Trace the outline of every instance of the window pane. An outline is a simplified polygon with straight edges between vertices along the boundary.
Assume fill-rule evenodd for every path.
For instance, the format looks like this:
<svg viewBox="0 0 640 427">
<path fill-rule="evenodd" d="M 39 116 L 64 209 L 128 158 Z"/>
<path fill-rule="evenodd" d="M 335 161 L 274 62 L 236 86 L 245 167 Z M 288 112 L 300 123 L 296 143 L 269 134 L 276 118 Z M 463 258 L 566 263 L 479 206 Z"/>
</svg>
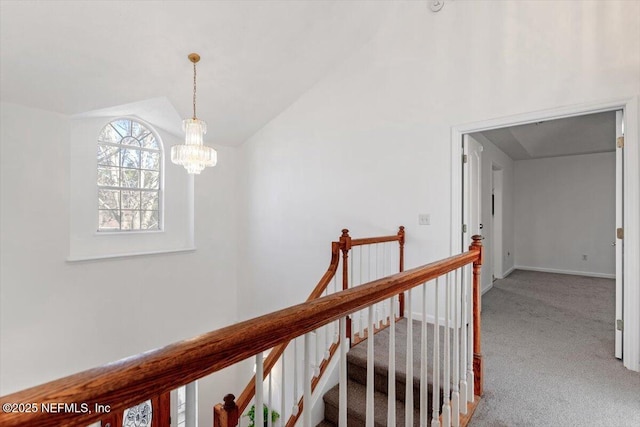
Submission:
<svg viewBox="0 0 640 427">
<path fill-rule="evenodd" d="M 150 171 L 141 171 L 142 175 L 142 188 L 151 189 L 159 189 L 159 173 Z"/>
<path fill-rule="evenodd" d="M 117 147 L 102 145 L 98 145 L 98 151 L 97 155 L 98 165 L 111 166 L 119 166 L 119 148 Z"/>
<path fill-rule="evenodd" d="M 159 202 L 159 193 L 155 191 L 154 192 L 146 191 L 142 191 L 141 209 L 146 210 L 158 210 Z"/>
<path fill-rule="evenodd" d="M 140 168 L 140 150 L 136 149 L 124 148 L 121 151 L 121 166 L 129 168 Z"/>
<path fill-rule="evenodd" d="M 114 128 L 110 123 L 109 125 L 105 126 L 102 131 L 97 141 L 104 142 L 115 143 L 119 143 L 122 137 Z"/>
<path fill-rule="evenodd" d="M 159 170 L 160 158 L 160 153 L 156 152 L 142 151 L 141 155 L 142 157 L 141 164 L 143 169 L 155 170 Z"/>
<path fill-rule="evenodd" d="M 135 188 L 139 188 L 140 176 L 140 171 L 138 170 L 126 169 L 122 169 L 121 180 L 121 186 L 124 187 Z"/>
<path fill-rule="evenodd" d="M 141 211 L 141 229 L 145 229 L 149 230 L 154 229 L 159 229 L 159 211 L 156 210 L 152 211 Z"/>
<path fill-rule="evenodd" d="M 144 135 L 147 131 L 145 127 L 139 123 L 134 121 L 132 121 L 131 126 L 131 135 L 136 138 L 139 138 Z"/>
<path fill-rule="evenodd" d="M 131 210 L 122 210 L 122 214 L 121 227 L 122 230 L 133 230 L 140 229 L 140 216 L 139 211 Z"/>
<path fill-rule="evenodd" d="M 143 140 L 142 138 L 142 143 L 143 147 L 148 148 L 155 149 L 159 149 L 160 148 L 156 140 L 154 135 L 150 132 Z"/>
<path fill-rule="evenodd" d="M 123 119 L 112 122 L 112 124 L 114 128 L 121 136 L 122 137 L 131 136 L 131 120 L 126 119 Z"/>
<path fill-rule="evenodd" d="M 126 145 L 130 145 L 139 147 L 141 145 L 137 138 L 132 137 L 126 137 L 122 139 L 121 144 Z"/>
<path fill-rule="evenodd" d="M 122 209 L 140 209 L 140 191 L 130 191 L 122 190 Z"/>
<path fill-rule="evenodd" d="M 119 168 L 115 167 L 98 167 L 97 174 L 97 182 L 98 186 L 119 186 Z"/>
<path fill-rule="evenodd" d="M 118 190 L 114 190 L 98 189 L 98 209 L 119 209 L 120 191 Z"/>
<path fill-rule="evenodd" d="M 152 132 L 142 124 L 130 119 L 123 118 L 113 121 L 102 129 L 98 138 L 97 151 L 97 187 L 99 218 L 99 230 L 107 231 L 134 230 L 158 230 L 160 215 L 160 176 L 162 165 L 162 154 L 160 143 Z"/>
<path fill-rule="evenodd" d="M 99 210 L 99 230 L 120 230 L 119 211 L 117 210 Z"/>
</svg>

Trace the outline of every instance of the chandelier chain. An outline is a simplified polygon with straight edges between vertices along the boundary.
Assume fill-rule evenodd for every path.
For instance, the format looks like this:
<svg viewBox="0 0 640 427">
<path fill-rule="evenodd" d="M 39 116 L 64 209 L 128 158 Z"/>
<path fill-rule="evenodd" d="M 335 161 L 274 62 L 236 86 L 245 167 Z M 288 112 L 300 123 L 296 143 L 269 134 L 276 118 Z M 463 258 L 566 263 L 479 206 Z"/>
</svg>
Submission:
<svg viewBox="0 0 640 427">
<path fill-rule="evenodd" d="M 196 64 L 194 61 L 193 66 L 193 115 L 193 119 L 197 119 L 196 112 Z"/>
</svg>

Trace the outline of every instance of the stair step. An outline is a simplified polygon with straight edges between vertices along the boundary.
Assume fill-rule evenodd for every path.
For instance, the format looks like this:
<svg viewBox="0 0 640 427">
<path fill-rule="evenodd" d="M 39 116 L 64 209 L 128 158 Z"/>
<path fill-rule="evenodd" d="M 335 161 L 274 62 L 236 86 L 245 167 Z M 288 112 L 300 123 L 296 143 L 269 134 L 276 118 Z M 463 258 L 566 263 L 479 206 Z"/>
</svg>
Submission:
<svg viewBox="0 0 640 427">
<path fill-rule="evenodd" d="M 347 383 L 347 394 L 348 406 L 347 413 L 348 427 L 358 427 L 365 426 L 366 418 L 366 386 L 350 379 Z M 339 389 L 339 384 L 327 392 L 323 398 L 325 405 L 325 421 L 336 426 L 338 423 Z M 388 396 L 385 393 L 374 391 L 374 425 L 377 427 L 387 427 Z M 405 426 L 405 404 L 401 401 L 396 401 L 396 425 L 399 427 Z M 420 414 L 419 410 L 414 408 L 413 412 L 414 419 L 413 426 L 419 426 L 419 420 Z"/>
<path fill-rule="evenodd" d="M 374 382 L 375 390 L 382 393 L 387 393 L 388 387 L 388 376 L 389 330 L 388 327 L 374 336 Z M 398 400 L 404 401 L 406 388 L 406 323 L 407 319 L 401 319 L 396 325 L 396 396 Z M 367 339 L 349 350 L 347 357 L 348 366 L 347 371 L 350 379 L 366 386 L 367 352 Z M 419 408 L 420 379 L 421 369 L 420 357 L 421 351 L 421 324 L 414 320 L 413 329 L 413 381 L 414 407 Z M 433 341 L 434 327 L 430 324 L 427 332 L 429 338 L 427 348 L 427 372 L 429 380 L 428 390 L 429 396 L 429 402 L 431 402 L 433 373 Z M 442 349 L 444 345 L 444 328 L 440 327 L 440 343 Z M 442 357 L 439 364 L 442 373 L 444 369 Z M 440 398 L 442 403 L 442 389 Z"/>
<path fill-rule="evenodd" d="M 321 421 L 316 427 L 336 427 L 337 425 L 325 420 Z"/>
<path fill-rule="evenodd" d="M 349 350 L 347 355 L 348 389 L 348 425 L 357 427 L 365 425 L 366 414 L 367 340 L 364 340 Z M 374 338 L 374 372 L 375 426 L 387 426 L 388 380 L 389 329 L 387 328 L 376 334 Z M 396 414 L 398 427 L 405 426 L 406 361 L 407 319 L 402 319 L 397 322 L 396 331 Z M 419 425 L 421 356 L 421 322 L 413 321 L 413 353 L 412 357 L 413 369 L 414 425 Z M 337 426 L 338 416 L 339 386 L 335 386 L 324 395 L 325 409 L 325 422 L 331 425 Z M 429 323 L 427 333 L 429 338 L 427 348 L 427 370 L 429 381 L 428 388 L 429 404 L 427 410 L 429 418 L 432 412 L 433 394 L 432 382 L 433 378 L 433 346 L 434 326 Z M 440 327 L 440 349 L 444 347 L 444 327 Z M 442 404 L 443 390 L 439 389 L 441 406 Z M 441 373 L 443 370 L 443 361 L 441 357 L 440 364 Z"/>
</svg>

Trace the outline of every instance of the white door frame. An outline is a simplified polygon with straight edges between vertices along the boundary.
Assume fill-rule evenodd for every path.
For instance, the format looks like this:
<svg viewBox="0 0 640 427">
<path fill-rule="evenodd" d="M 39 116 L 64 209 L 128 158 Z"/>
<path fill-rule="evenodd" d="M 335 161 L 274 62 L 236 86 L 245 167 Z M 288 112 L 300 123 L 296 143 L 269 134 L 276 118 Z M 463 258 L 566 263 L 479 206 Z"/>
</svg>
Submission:
<svg viewBox="0 0 640 427">
<path fill-rule="evenodd" d="M 639 97 L 635 96 L 629 98 L 557 108 L 451 126 L 451 220 L 450 251 L 452 255 L 462 252 L 460 240 L 462 229 L 462 136 L 469 133 L 480 132 L 492 129 L 515 126 L 554 119 L 564 118 L 623 109 L 625 120 L 624 179 L 624 233 L 625 237 L 624 248 L 624 329 L 623 333 L 624 347 L 623 365 L 632 371 L 640 371 L 640 159 L 639 136 Z M 612 137 L 612 145 L 616 141 Z"/>
<path fill-rule="evenodd" d="M 492 168 L 491 173 L 492 183 L 491 187 L 492 195 L 492 214 L 491 218 L 492 224 L 491 230 L 492 252 L 491 260 L 492 264 L 493 275 L 492 279 L 500 279 L 504 278 L 503 234 L 503 185 L 504 167 L 492 161 Z"/>
</svg>

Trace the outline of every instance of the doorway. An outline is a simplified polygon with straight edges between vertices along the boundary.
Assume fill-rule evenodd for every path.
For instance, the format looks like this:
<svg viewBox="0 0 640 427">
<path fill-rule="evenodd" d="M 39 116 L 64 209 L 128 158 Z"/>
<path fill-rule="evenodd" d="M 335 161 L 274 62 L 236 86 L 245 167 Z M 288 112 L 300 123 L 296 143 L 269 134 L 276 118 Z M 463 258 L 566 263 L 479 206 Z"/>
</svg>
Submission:
<svg viewBox="0 0 640 427">
<path fill-rule="evenodd" d="M 463 249 L 455 243 L 459 240 L 463 223 L 462 200 L 464 191 L 462 187 L 461 171 L 462 167 L 459 161 L 462 155 L 462 148 L 460 142 L 465 134 L 509 127 L 609 111 L 623 110 L 627 119 L 627 138 L 626 145 L 630 148 L 619 153 L 625 162 L 624 170 L 620 172 L 622 187 L 620 191 L 626 202 L 624 206 L 624 223 L 622 228 L 635 229 L 634 225 L 639 223 L 640 215 L 637 208 L 639 181 L 637 153 L 633 152 L 637 150 L 637 132 L 629 132 L 638 128 L 638 99 L 633 98 L 623 101 L 576 107 L 527 114 L 466 125 L 452 127 L 452 189 L 453 193 L 452 254 Z M 624 280 L 621 284 L 620 298 L 625 297 L 620 305 L 623 309 L 621 322 L 613 322 L 625 326 L 619 334 L 621 343 L 624 342 L 623 364 L 629 369 L 640 371 L 639 357 L 640 353 L 640 320 L 640 293 L 637 287 L 629 285 L 636 282 L 640 274 L 637 267 L 639 248 L 638 236 L 627 233 L 624 240 L 624 252 L 620 264 Z M 491 268 L 495 271 L 498 264 L 495 259 Z M 630 140 L 635 144 L 632 148 Z M 492 232 L 492 240 L 496 239 Z M 456 203 L 457 197 L 460 202 Z"/>
</svg>

